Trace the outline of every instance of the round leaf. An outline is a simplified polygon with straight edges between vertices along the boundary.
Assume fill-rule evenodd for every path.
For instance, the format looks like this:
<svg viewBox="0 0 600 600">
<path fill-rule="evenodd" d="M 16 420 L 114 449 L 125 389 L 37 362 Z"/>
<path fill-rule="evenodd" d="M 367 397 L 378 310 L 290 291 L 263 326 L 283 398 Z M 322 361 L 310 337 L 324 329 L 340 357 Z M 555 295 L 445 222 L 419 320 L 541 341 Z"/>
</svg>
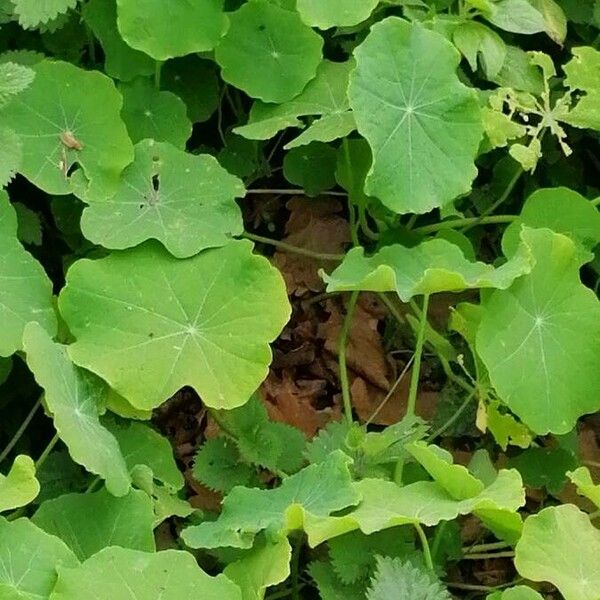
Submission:
<svg viewBox="0 0 600 600">
<path fill-rule="evenodd" d="M 71 267 L 59 302 L 61 311 L 77 341 L 68 348 L 74 362 L 98 374 L 136 407 L 149 409 L 157 406 L 185 385 L 193 386 L 209 407 L 230 408 L 244 404 L 267 374 L 271 356 L 269 344 L 280 332 L 291 314 L 282 276 L 266 259 L 252 254 L 252 243 L 238 240 L 222 248 L 206 251 L 188 260 L 176 260 L 155 245 L 149 244 L 95 261 L 80 260 Z"/>
<path fill-rule="evenodd" d="M 283 164 L 283 172 L 286 179 L 291 183 L 302 187 L 309 196 L 316 196 L 320 193 L 335 186 L 335 170 L 337 162 L 337 153 L 335 149 L 325 143 L 313 142 L 306 146 L 292 149 L 286 154 Z"/>
<path fill-rule="evenodd" d="M 298 14 L 261 0 L 251 0 L 230 16 L 230 28 L 217 48 L 215 54 L 216 61 L 222 68 L 222 76 L 224 80 L 245 92 L 252 97 L 268 102 L 282 103 L 298 95 L 310 80 L 315 77 L 320 60 L 323 41 L 320 36 L 303 23 Z"/>
<path fill-rule="evenodd" d="M 389 208 L 399 213 L 424 213 L 448 203 L 461 194 L 468 192 L 477 172 L 474 162 L 483 131 L 476 93 L 461 83 L 456 74 L 461 56 L 442 35 L 398 18 L 391 17 L 373 26 L 367 38 L 355 51 L 357 67 L 350 79 L 349 96 L 358 130 L 368 141 L 373 152 L 373 163 L 366 182 L 366 192 L 378 198 Z"/>
<path fill-rule="evenodd" d="M 177 258 L 189 257 L 205 249 L 226 244 L 232 235 L 240 235 L 243 231 L 242 215 L 234 197 L 244 196 L 245 191 L 242 182 L 224 170 L 215 158 L 209 155 L 194 155 L 186 153 L 168 144 L 146 140 L 136 145 L 134 162 L 125 170 L 116 195 L 109 199 L 94 202 L 84 211 L 81 224 L 84 235 L 90 240 L 111 249 L 121 249 L 133 247 L 148 239 L 157 239 Z"/>
<path fill-rule="evenodd" d="M 37 497 L 40 490 L 40 486 L 35 474 L 35 466 L 33 461 L 29 456 L 23 455 L 19 455 L 15 459 L 13 464 L 9 472 L 6 476 L 0 474 L 0 512 L 6 511 L 25 506 Z"/>
<path fill-rule="evenodd" d="M 298 0 L 297 5 L 297 9 L 302 19 L 307 25 L 321 29 L 328 29 L 334 27 L 348 27 L 356 25 L 367 19 L 378 4 L 380 0 Z"/>
</svg>

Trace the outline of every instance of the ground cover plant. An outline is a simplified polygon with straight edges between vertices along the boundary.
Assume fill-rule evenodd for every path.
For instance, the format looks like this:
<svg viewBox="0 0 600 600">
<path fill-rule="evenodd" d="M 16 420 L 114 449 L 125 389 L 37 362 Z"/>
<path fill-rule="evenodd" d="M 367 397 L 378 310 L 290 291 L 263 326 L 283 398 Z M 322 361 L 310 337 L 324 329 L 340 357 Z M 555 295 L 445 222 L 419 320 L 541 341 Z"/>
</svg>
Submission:
<svg viewBox="0 0 600 600">
<path fill-rule="evenodd" d="M 0 592 L 0 600 L 368 599 L 600 600 L 600 211 L 600 1 L 583 0 L 0 0 Z"/>
</svg>

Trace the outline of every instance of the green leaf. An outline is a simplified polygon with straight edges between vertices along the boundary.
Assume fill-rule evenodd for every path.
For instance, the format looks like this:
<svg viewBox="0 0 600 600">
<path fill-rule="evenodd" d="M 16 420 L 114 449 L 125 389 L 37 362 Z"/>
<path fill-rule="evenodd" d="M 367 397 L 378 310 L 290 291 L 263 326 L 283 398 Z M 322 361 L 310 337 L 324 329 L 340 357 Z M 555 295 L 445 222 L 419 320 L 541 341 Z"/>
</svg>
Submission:
<svg viewBox="0 0 600 600">
<path fill-rule="evenodd" d="M 353 248 L 346 255 L 340 266 L 335 269 L 331 275 L 321 274 L 327 285 L 327 292 L 358 290 L 384 292 L 395 291 L 405 303 L 416 295 L 463 290 L 470 288 L 508 288 L 515 279 L 531 270 L 531 261 L 528 245 L 522 244 L 519 253 L 503 265 L 497 268 L 481 262 L 469 262 L 456 245 L 443 239 L 432 239 L 410 248 L 396 244 L 384 247 L 375 256 L 365 257 L 363 248 Z"/>
<path fill-rule="evenodd" d="M 149 79 L 139 78 L 130 83 L 123 84 L 118 88 L 123 97 L 123 108 L 121 114 L 133 143 L 146 139 L 151 139 L 157 142 L 167 142 L 183 150 L 192 131 L 192 126 L 187 116 L 187 107 L 179 97 L 169 91 L 158 91 L 155 86 Z"/>
<path fill-rule="evenodd" d="M 600 532 L 590 522 L 588 516 L 573 505 L 568 504 L 556 507 L 549 507 L 530 517 L 525 521 L 522 536 L 515 549 L 515 564 L 518 571 L 523 577 L 533 581 L 548 581 L 558 588 L 565 600 L 598 600 L 598 590 L 600 590 Z"/>
<path fill-rule="evenodd" d="M 38 213 L 32 210 L 19 201 L 12 204 L 17 214 L 18 228 L 17 235 L 20 241 L 24 244 L 28 244 L 38 246 L 42 246 L 42 226 L 40 217 Z"/>
<path fill-rule="evenodd" d="M 43 503 L 32 518 L 33 522 L 43 530 L 62 539 L 75 553 L 80 560 L 85 560 L 108 546 L 117 546 L 150 552 L 155 550 L 153 531 L 153 522 L 154 518 L 152 502 L 145 492 L 132 490 L 125 496 L 117 498 L 111 495 L 104 489 L 94 493 L 64 495 Z"/>
<path fill-rule="evenodd" d="M 0 189 L 6 186 L 13 179 L 20 167 L 23 159 L 22 145 L 21 140 L 17 134 L 10 129 L 4 127 L 0 127 Z"/>
<path fill-rule="evenodd" d="M 47 23 L 62 14 L 73 8 L 77 5 L 78 0 L 11 0 L 14 6 L 14 13 L 18 18 L 19 24 L 25 28 L 34 28 Z"/>
<path fill-rule="evenodd" d="M 118 28 L 125 42 L 134 49 L 144 52 L 159 62 L 175 57 L 214 49 L 218 43 L 227 26 L 227 19 L 223 11 L 224 0 L 170 0 L 167 8 L 161 0 L 117 0 Z"/>
<path fill-rule="evenodd" d="M 533 488 L 546 488 L 550 494 L 559 494 L 563 489 L 567 479 L 567 471 L 575 467 L 577 463 L 576 458 L 569 452 L 562 448 L 551 448 L 533 447 L 527 449 L 517 456 L 513 457 L 509 460 L 509 466 L 518 469 L 526 485 Z"/>
<path fill-rule="evenodd" d="M 130 81 L 136 77 L 153 75 L 155 71 L 155 61 L 149 56 L 130 47 L 122 38 L 117 27 L 117 13 L 116 0 L 90 0 L 83 5 L 82 10 L 83 19 L 98 39 L 104 52 L 104 69 L 109 76 L 124 81 Z"/>
<path fill-rule="evenodd" d="M 480 111 L 475 91 L 462 84 L 456 74 L 460 55 L 442 35 L 391 16 L 373 26 L 366 39 L 355 51 L 357 66 L 350 79 L 349 96 L 359 132 L 367 139 L 373 152 L 373 164 L 366 181 L 365 192 L 378 198 L 390 209 L 399 213 L 424 213 L 448 203 L 458 196 L 469 191 L 477 170 L 473 162 L 483 133 Z"/>
<path fill-rule="evenodd" d="M 4 106 L 12 97 L 17 95 L 29 87 L 35 78 L 35 72 L 27 66 L 8 61 L 4 63 L 0 64 L 0 107 Z"/>
<path fill-rule="evenodd" d="M 600 87 L 599 83 L 600 65 L 600 52 L 594 48 L 585 46 L 572 49 L 573 59 L 563 67 L 565 74 L 565 85 L 570 88 L 572 92 L 579 92 L 577 104 L 565 115 L 560 116 L 561 120 L 573 126 L 581 128 L 590 128 L 600 131 Z"/>
<path fill-rule="evenodd" d="M 576 486 L 578 494 L 584 496 L 590 500 L 600 509 L 600 484 L 595 484 L 592 479 L 589 469 L 586 467 L 580 467 L 572 471 L 566 473 L 572 483 Z"/>
<path fill-rule="evenodd" d="M 25 324 L 31 321 L 37 321 L 51 334 L 55 334 L 57 325 L 52 300 L 52 289 L 51 284 L 40 264 L 27 252 L 23 248 L 17 238 L 17 222 L 16 213 L 9 203 L 7 193 L 0 189 L 0 255 L 5 259 L 0 262 L 0 281 L 2 281 L 2 295 L 0 299 L 0 320 L 2 324 L 2 334 L 0 338 L 0 356 L 6 357 L 23 348 L 22 337 Z"/>
<path fill-rule="evenodd" d="M 124 548 L 112 547 L 103 549 L 76 568 L 60 567 L 58 579 L 50 600 L 81 600 L 85 598 L 93 598 L 97 600 L 129 600 L 136 598 L 147 600 L 182 600 L 186 598 L 200 597 L 204 600 L 242 600 L 239 588 L 224 576 L 211 577 L 198 567 L 195 558 L 187 552 L 172 550 L 168 550 L 152 554 Z"/>
<path fill-rule="evenodd" d="M 287 153 L 284 159 L 283 166 L 284 177 L 292 184 L 299 186 L 304 189 L 309 196 L 313 197 L 317 196 L 322 192 L 335 186 L 335 170 L 337 162 L 337 152 L 332 146 L 319 142 L 313 142 L 308 145 L 294 148 Z"/>
<path fill-rule="evenodd" d="M 598 410 L 600 402 L 594 391 L 600 386 L 600 372 L 597 368 L 597 359 L 600 348 L 600 304 L 592 291 L 582 285 L 578 274 L 582 261 L 576 245 L 568 238 L 545 229 L 524 229 L 522 235 L 531 247 L 536 263 L 530 275 L 517 280 L 506 290 L 496 290 L 484 303 L 484 312 L 476 340 L 477 351 L 488 370 L 492 384 L 501 398 L 517 416 L 536 433 L 565 433 L 570 431 L 580 416 Z"/>
<path fill-rule="evenodd" d="M 352 585 L 346 585 L 341 582 L 329 564 L 324 562 L 314 562 L 309 565 L 308 572 L 317 585 L 321 600 L 364 600 L 365 596 L 365 591 L 362 586 Z"/>
<path fill-rule="evenodd" d="M 271 490 L 237 487 L 224 499 L 222 513 L 215 522 L 206 522 L 186 528 L 181 535 L 188 546 L 195 548 L 216 548 L 222 546 L 230 546 L 240 548 L 251 548 L 254 538 L 260 531 L 267 530 L 283 535 L 292 530 L 301 529 L 307 516 L 324 517 L 335 511 L 355 505 L 361 497 L 353 488 L 348 467 L 349 458 L 341 452 L 333 452 L 327 461 L 318 465 L 311 465 L 294 475 L 284 479 L 280 487 Z"/>
<path fill-rule="evenodd" d="M 23 455 L 19 455 L 15 459 L 9 473 L 5 476 L 0 473 L 0 512 L 19 508 L 28 504 L 35 499 L 40 490 L 40 486 L 36 476 L 36 471 L 34 462 L 29 456 Z"/>
<path fill-rule="evenodd" d="M 347 96 L 348 81 L 351 69 L 354 68 L 354 60 L 338 64 L 324 59 L 318 66 L 315 78 L 310 81 L 299 95 L 286 103 L 275 105 L 256 101 L 252 107 L 247 124 L 233 129 L 236 133 L 250 139 L 266 140 L 272 138 L 280 131 L 288 127 L 305 127 L 299 117 L 317 116 L 321 117 L 311 123 L 301 135 L 283 146 L 287 149 L 313 141 L 327 142 L 350 133 L 355 127 Z M 351 130 L 344 126 L 349 118 L 352 122 Z"/>
<path fill-rule="evenodd" d="M 37 382 L 45 391 L 45 402 L 54 420 L 55 428 L 68 449 L 74 461 L 82 465 L 89 471 L 102 477 L 109 491 L 116 496 L 124 496 L 130 489 L 130 479 L 127 468 L 116 439 L 99 421 L 100 408 L 106 392 L 106 385 L 95 376 L 75 366 L 69 358 L 66 347 L 55 343 L 38 323 L 29 323 L 24 330 L 24 345 L 27 356 L 27 362 L 35 377 Z"/>
<path fill-rule="evenodd" d="M 523 50 L 515 46 L 506 46 L 506 55 L 504 63 L 499 73 L 494 77 L 492 77 L 492 81 L 503 87 L 512 88 L 516 90 L 532 93 L 538 96 L 542 94 L 544 90 L 544 79 L 540 69 L 535 65 L 531 63 L 530 55 Z"/>
<path fill-rule="evenodd" d="M 526 586 L 517 586 L 488 596 L 486 600 L 544 600 L 544 598 L 536 591 Z"/>
<path fill-rule="evenodd" d="M 27 519 L 20 519 L 10 522 L 0 517 L 0 597 L 10 600 L 47 600 L 54 587 L 57 576 L 57 565 L 75 566 L 79 563 L 71 550 L 60 540 L 44 532 Z"/>
<path fill-rule="evenodd" d="M 157 406 L 185 385 L 194 387 L 208 406 L 233 408 L 245 403 L 267 374 L 271 356 L 269 344 L 280 332 L 291 314 L 281 274 L 264 257 L 252 255 L 252 243 L 238 240 L 220 249 L 210 250 L 185 261 L 175 259 L 152 243 L 95 261 L 80 260 L 69 269 L 66 286 L 59 299 L 61 312 L 77 341 L 68 349 L 75 363 L 96 373 L 137 408 L 149 409 Z"/>
<path fill-rule="evenodd" d="M 487 77 L 492 78 L 498 74 L 506 57 L 506 45 L 500 36 L 490 28 L 481 23 L 474 21 L 465 21 L 457 26 L 453 33 L 452 38 L 455 45 L 467 60 L 472 71 L 476 73 L 478 65 L 478 58 Z"/>
<path fill-rule="evenodd" d="M 150 239 L 158 239 L 171 254 L 179 258 L 190 257 L 207 248 L 226 245 L 232 235 L 240 235 L 243 231 L 241 211 L 234 198 L 244 196 L 244 187 L 240 180 L 226 172 L 213 156 L 189 154 L 166 143 L 157 143 L 152 140 L 144 140 L 135 147 L 135 161 L 126 168 L 116 193 L 112 198 L 89 202 L 90 206 L 84 211 L 81 223 L 83 233 L 91 241 L 112 249 L 130 248 Z"/>
<path fill-rule="evenodd" d="M 392 597 L 396 600 L 451 600 L 451 595 L 433 575 L 422 567 L 417 567 L 409 561 L 403 562 L 399 559 L 384 557 L 377 557 L 377 569 L 366 596 L 367 600 L 388 600 Z"/>
<path fill-rule="evenodd" d="M 36 76 L 31 86 L 12 100 L 0 113 L 0 122 L 8 123 L 21 139 L 23 146 L 23 159 L 19 172 L 45 192 L 52 194 L 67 194 L 71 192 L 70 173 L 75 166 L 81 167 L 89 182 L 89 195 L 108 196 L 115 192 L 121 172 L 133 159 L 133 148 L 120 115 L 123 100 L 110 79 L 97 72 L 84 70 L 64 62 L 51 62 L 45 60 L 33 66 Z"/>
<path fill-rule="evenodd" d="M 530 0 L 531 4 L 540 12 L 544 20 L 546 33 L 549 35 L 551 39 L 561 46 L 565 40 L 567 35 L 567 19 L 563 10 L 555 0 Z"/>
<path fill-rule="evenodd" d="M 340 421 L 330 421 L 325 428 L 320 429 L 318 433 L 313 439 L 308 442 L 305 452 L 306 457 L 310 463 L 316 464 L 325 461 L 331 452 L 338 450 L 344 451 L 345 453 L 349 454 L 346 444 L 346 440 L 350 430 L 350 424 L 345 420 Z"/>
<path fill-rule="evenodd" d="M 543 15 L 526 0 L 500 0 L 490 5 L 491 9 L 491 13 L 483 16 L 493 24 L 501 29 L 514 33 L 527 34 L 533 34 L 545 31 L 546 25 Z"/>
<path fill-rule="evenodd" d="M 41 487 L 40 492 L 35 500 L 36 504 L 40 504 L 46 500 L 53 499 L 64 494 L 84 491 L 90 483 L 89 476 L 83 468 L 72 460 L 71 456 L 67 450 L 60 449 L 51 453 L 37 471 L 37 477 Z"/>
<path fill-rule="evenodd" d="M 0 385 L 2 385 L 9 377 L 13 367 L 13 361 L 12 357 L 0 357 Z"/>
<path fill-rule="evenodd" d="M 302 22 L 298 14 L 262 0 L 252 0 L 230 15 L 230 28 L 215 51 L 215 59 L 222 69 L 222 79 L 242 90 L 252 97 L 268 102 L 283 103 L 298 95 L 315 75 L 322 57 L 321 52 L 323 44 L 321 37 Z"/>
<path fill-rule="evenodd" d="M 379 3 L 379 0 L 297 0 L 297 9 L 302 19 L 307 25 L 324 30 L 334 27 L 351 27 L 359 24 L 367 19 Z"/>
</svg>

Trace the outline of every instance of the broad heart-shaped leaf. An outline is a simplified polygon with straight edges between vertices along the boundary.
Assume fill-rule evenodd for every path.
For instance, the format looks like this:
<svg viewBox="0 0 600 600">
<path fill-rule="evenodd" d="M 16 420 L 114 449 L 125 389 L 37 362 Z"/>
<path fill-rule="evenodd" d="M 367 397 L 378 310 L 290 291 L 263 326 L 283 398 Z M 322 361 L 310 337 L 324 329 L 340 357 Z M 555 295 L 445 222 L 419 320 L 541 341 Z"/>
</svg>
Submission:
<svg viewBox="0 0 600 600">
<path fill-rule="evenodd" d="M 36 477 L 34 461 L 29 456 L 23 455 L 19 455 L 15 459 L 13 464 L 7 476 L 0 474 L 0 512 L 22 507 L 28 504 L 35 499 L 40 490 L 40 485 Z"/>
<path fill-rule="evenodd" d="M 74 362 L 96 373 L 136 407 L 150 409 L 157 406 L 185 385 L 193 386 L 208 406 L 219 408 L 233 408 L 245 403 L 267 374 L 271 356 L 269 344 L 280 332 L 291 314 L 283 279 L 264 257 L 253 255 L 251 242 L 233 241 L 223 248 L 208 250 L 188 260 L 177 260 L 152 243 L 95 261 L 80 260 L 73 265 L 67 274 L 67 284 L 59 299 L 60 310 L 77 341 L 68 348 Z"/>
<path fill-rule="evenodd" d="M 561 120 L 579 128 L 590 128 L 600 131 L 600 52 L 592 47 L 573 48 L 573 59 L 562 68 L 566 74 L 565 83 L 573 92 L 583 92 L 576 105 L 566 115 L 561 116 Z"/>
<path fill-rule="evenodd" d="M 189 527 L 183 531 L 182 536 L 187 545 L 193 548 L 217 548 L 221 546 L 230 546 L 240 548 L 251 548 L 256 535 L 264 530 L 283 535 L 290 531 L 302 528 L 304 520 L 311 514 L 316 518 L 323 518 L 335 511 L 356 505 L 361 497 L 353 487 L 348 466 L 350 459 L 340 451 L 330 453 L 328 460 L 318 465 L 311 465 L 296 474 L 285 479 L 279 489 L 263 490 L 257 488 L 235 487 L 224 500 L 221 515 L 216 521 Z"/>
<path fill-rule="evenodd" d="M 290 101 L 278 105 L 268 104 L 257 100 L 252 107 L 247 124 L 233 129 L 236 133 L 250 139 L 266 140 L 274 137 L 276 133 L 288 127 L 303 127 L 304 123 L 298 119 L 304 116 L 320 116 L 321 118 L 315 121 L 298 137 L 284 147 L 291 148 L 313 140 L 327 142 L 350 133 L 355 127 L 347 96 L 349 74 L 356 64 L 351 60 L 340 64 L 325 60 L 318 67 L 315 78 L 309 82 L 301 93 Z M 351 129 L 343 126 L 349 119 Z"/>
<path fill-rule="evenodd" d="M 16 351 L 22 349 L 22 337 L 25 324 L 31 321 L 37 321 L 48 331 L 54 335 L 57 325 L 56 318 L 52 303 L 52 286 L 42 267 L 22 246 L 17 237 L 17 216 L 9 202 L 7 193 L 0 189 L 0 321 L 2 325 L 0 336 L 0 356 L 8 357 Z"/>
<path fill-rule="evenodd" d="M 116 0 L 90 0 L 82 6 L 82 14 L 85 22 L 90 28 L 102 46 L 105 61 L 104 66 L 106 73 L 110 76 L 123 81 L 129 81 L 138 76 L 148 76 L 155 73 L 155 62 L 150 56 L 132 48 L 122 39 L 117 27 L 117 17 Z"/>
<path fill-rule="evenodd" d="M 530 274 L 515 281 L 509 289 L 496 291 L 483 303 L 484 311 L 476 339 L 476 348 L 489 373 L 491 381 L 499 396 L 522 421 L 538 434 L 550 432 L 563 433 L 570 431 L 580 416 L 598 410 L 600 401 L 596 392 L 600 387 L 600 371 L 597 366 L 600 349 L 600 305 L 594 293 L 582 284 L 578 273 L 582 262 L 577 247 L 569 238 L 546 229 L 525 229 L 523 233 L 530 243 L 536 263 Z"/>
<path fill-rule="evenodd" d="M 94 375 L 75 366 L 69 358 L 66 347 L 55 343 L 38 323 L 29 323 L 24 330 L 24 345 L 27 356 L 27 364 L 34 374 L 37 382 L 45 391 L 45 402 L 53 418 L 56 429 L 74 461 L 82 465 L 89 471 L 102 477 L 109 491 L 116 496 L 124 496 L 130 489 L 130 479 L 127 467 L 116 439 L 99 421 L 100 406 L 107 390 L 105 383 Z"/>
<path fill-rule="evenodd" d="M 470 262 L 456 245 L 444 239 L 431 239 L 411 248 L 396 244 L 382 248 L 378 253 L 370 257 L 365 257 L 363 248 L 354 248 L 347 253 L 342 263 L 329 276 L 323 272 L 322 276 L 326 283 L 328 292 L 357 290 L 384 292 L 395 291 L 405 303 L 416 295 L 458 291 L 470 288 L 508 288 L 516 278 L 530 271 L 532 267 L 529 249 L 526 243 L 520 246 L 519 253 L 503 265 L 497 268 L 481 262 Z"/>
<path fill-rule="evenodd" d="M 77 5 L 78 0 L 10 0 L 14 6 L 14 13 L 18 18 L 19 24 L 24 28 L 34 28 L 51 20 L 73 8 Z"/>
<path fill-rule="evenodd" d="M 60 565 L 74 568 L 79 562 L 71 550 L 59 539 L 44 532 L 27 519 L 20 519 L 10 522 L 0 517 L 0 598 L 8 600 L 47 600 L 55 584 L 57 576 L 56 568 Z"/>
<path fill-rule="evenodd" d="M 245 190 L 241 181 L 223 169 L 215 158 L 209 155 L 192 155 L 169 144 L 145 140 L 136 145 L 134 162 L 126 168 L 116 193 L 112 198 L 92 201 L 83 214 L 81 224 L 83 233 L 90 241 L 112 249 L 123 249 L 133 247 L 148 239 L 157 239 L 176 257 L 183 258 L 195 255 L 203 249 L 225 245 L 232 235 L 240 235 L 243 231 L 242 214 L 234 198 L 244 196 Z"/>
<path fill-rule="evenodd" d="M 73 551 L 80 560 L 85 560 L 107 546 L 117 546 L 151 552 L 155 550 L 155 545 L 152 526 L 154 518 L 152 502 L 145 492 L 132 489 L 128 495 L 118 498 L 109 494 L 105 489 L 94 493 L 69 494 L 44 502 L 32 518 L 33 522 L 43 530 L 62 539 Z"/>
<path fill-rule="evenodd" d="M 161 0 L 117 0 L 118 28 L 125 42 L 134 49 L 144 52 L 158 61 L 163 61 L 171 58 L 214 49 L 225 30 L 227 25 L 227 19 L 223 11 L 224 0 L 171 0 L 166 4 Z"/>
<path fill-rule="evenodd" d="M 215 59 L 222 69 L 222 79 L 242 90 L 252 97 L 268 102 L 286 102 L 299 94 L 310 80 L 314 78 L 322 57 L 321 53 L 323 41 L 319 35 L 303 23 L 297 13 L 279 7 L 263 0 L 250 0 L 230 16 L 230 28 L 215 51 Z"/>
<path fill-rule="evenodd" d="M 367 19 L 379 3 L 379 0 L 297 0 L 297 9 L 302 19 L 307 25 L 324 30 L 334 27 L 350 27 L 358 24 Z"/>
<path fill-rule="evenodd" d="M 587 515 L 572 505 L 567 504 L 560 506 L 547 508 L 525 520 L 522 536 L 515 549 L 515 566 L 522 576 L 533 581 L 548 581 L 558 588 L 565 600 L 598 600 L 600 587 L 600 531 L 593 526 Z"/>
<path fill-rule="evenodd" d="M 58 580 L 49 600 L 82 600 L 86 598 L 97 600 L 184 600 L 195 598 L 203 600 L 242 600 L 242 596 L 238 587 L 223 575 L 212 577 L 201 570 L 193 556 L 188 552 L 173 550 L 167 550 L 153 554 L 119 547 L 110 547 L 102 550 L 77 568 L 59 567 Z"/>
<path fill-rule="evenodd" d="M 600 484 L 595 484 L 587 467 L 579 467 L 573 471 L 566 473 L 572 483 L 576 486 L 578 494 L 584 496 L 590 500 L 600 509 Z"/>
<path fill-rule="evenodd" d="M 6 123 L 20 136 L 23 146 L 23 159 L 19 172 L 45 192 L 58 195 L 70 193 L 70 171 L 74 165 L 80 165 L 89 181 L 89 195 L 107 196 L 114 193 L 121 171 L 133 160 L 133 148 L 120 114 L 123 101 L 111 80 L 100 72 L 86 71 L 68 63 L 44 61 L 33 66 L 36 76 L 31 86 L 12 100 L 0 113 L 0 123 Z"/>
<path fill-rule="evenodd" d="M 474 161 L 483 132 L 479 105 L 475 91 L 462 84 L 456 74 L 461 55 L 442 35 L 395 17 L 391 17 L 373 26 L 365 41 L 355 50 L 357 67 L 350 78 L 349 96 L 359 132 L 366 138 L 373 152 L 373 164 L 366 181 L 365 192 L 378 198 L 390 209 L 399 213 L 424 213 L 448 203 L 461 194 L 467 193 L 477 172 Z"/>
</svg>

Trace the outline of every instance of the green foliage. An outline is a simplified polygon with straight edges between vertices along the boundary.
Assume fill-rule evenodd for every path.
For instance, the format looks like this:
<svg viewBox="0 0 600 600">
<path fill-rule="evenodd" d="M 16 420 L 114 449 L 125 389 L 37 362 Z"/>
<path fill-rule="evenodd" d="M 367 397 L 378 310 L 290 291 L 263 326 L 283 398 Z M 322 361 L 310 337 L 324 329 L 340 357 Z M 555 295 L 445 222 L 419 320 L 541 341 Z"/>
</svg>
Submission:
<svg viewBox="0 0 600 600">
<path fill-rule="evenodd" d="M 0 512 L 22 507 L 31 502 L 38 494 L 40 490 L 40 485 L 36 478 L 35 465 L 29 456 L 19 454 L 16 458 L 7 476 L 0 474 Z"/>
</svg>

